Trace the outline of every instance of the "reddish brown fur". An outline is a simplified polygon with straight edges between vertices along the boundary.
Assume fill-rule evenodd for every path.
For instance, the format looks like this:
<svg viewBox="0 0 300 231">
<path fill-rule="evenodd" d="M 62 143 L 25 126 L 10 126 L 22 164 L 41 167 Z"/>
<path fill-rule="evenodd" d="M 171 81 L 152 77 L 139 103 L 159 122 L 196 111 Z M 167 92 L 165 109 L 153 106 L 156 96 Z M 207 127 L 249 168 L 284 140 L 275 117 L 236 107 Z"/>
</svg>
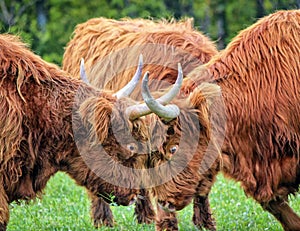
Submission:
<svg viewBox="0 0 300 231">
<path fill-rule="evenodd" d="M 77 26 L 72 40 L 68 44 L 66 48 L 63 60 L 63 69 L 75 76 L 79 76 L 79 67 L 80 59 L 84 57 L 85 65 L 90 81 L 93 85 L 102 88 L 113 90 L 119 89 L 127 83 L 134 74 L 135 68 L 128 68 L 133 67 L 137 64 L 137 58 L 141 53 L 144 58 L 144 69 L 154 74 L 149 77 L 156 80 L 164 80 L 170 83 L 175 82 L 177 74 L 177 63 L 181 63 L 185 75 L 198 66 L 209 61 L 217 52 L 216 45 L 200 32 L 195 30 L 192 25 L 193 21 L 189 19 L 179 22 L 174 21 L 168 22 L 163 20 L 156 22 L 151 20 L 139 19 L 131 19 L 127 18 L 119 20 L 108 19 L 104 18 L 95 18 L 88 21 Z M 133 98 L 140 97 L 139 88 L 130 96 Z M 152 89 L 158 90 L 157 84 L 163 84 L 156 81 Z"/>
<path fill-rule="evenodd" d="M 141 53 L 144 58 L 144 70 L 150 71 L 150 88 L 154 90 L 166 86 L 164 82 L 173 83 L 177 76 L 177 63 L 181 63 L 183 68 L 183 73 L 186 75 L 196 67 L 209 61 L 217 52 L 216 45 L 200 32 L 194 29 L 192 19 L 176 22 L 174 19 L 169 22 L 165 20 L 156 21 L 141 19 L 131 19 L 127 18 L 119 20 L 100 18 L 95 18 L 88 21 L 77 26 L 72 39 L 68 44 L 65 51 L 63 62 L 63 69 L 69 72 L 75 76 L 79 76 L 79 63 L 81 58 L 84 58 L 89 81 L 95 86 L 111 90 L 116 90 L 125 85 L 134 74 L 135 68 L 128 68 L 128 64 L 137 65 L 137 56 Z M 139 222 L 153 220 L 154 212 L 150 204 L 145 202 L 149 201 L 148 195 L 143 195 L 145 199 L 143 201 L 137 200 L 137 204 L 135 212 Z M 165 130 L 159 131 L 160 136 L 153 134 L 151 146 L 160 146 L 163 138 Z M 138 169 L 146 164 L 142 161 L 127 161 L 127 166 L 133 165 Z M 141 97 L 138 87 L 135 92 L 131 95 L 132 99 Z M 156 116 L 150 123 L 157 124 L 158 130 L 165 126 L 156 122 Z M 161 81 L 151 82 L 151 78 Z M 152 161 L 158 166 L 158 162 Z M 147 217 L 142 214 L 148 214 Z M 197 225 L 201 227 L 202 223 Z M 153 130 L 153 133 L 158 132 Z"/>
<path fill-rule="evenodd" d="M 251 196 L 278 219 L 285 230 L 300 230 L 300 218 L 288 205 L 288 195 L 298 192 L 300 180 L 300 166 L 299 162 L 300 140 L 300 77 L 300 60 L 299 56 L 300 44 L 300 11 L 295 9 L 290 11 L 280 11 L 264 18 L 243 31 L 230 43 L 226 49 L 218 54 L 207 64 L 194 70 L 183 83 L 183 93 L 188 94 L 204 81 L 216 82 L 221 88 L 226 111 L 226 134 L 222 149 L 223 171 L 226 176 L 240 182 L 247 195 Z M 222 124 L 218 124 L 220 117 L 219 113 L 211 118 L 218 125 L 217 129 L 222 130 Z M 190 97 L 195 98 L 200 97 L 199 92 L 195 90 Z M 165 189 L 164 191 L 173 192 L 173 189 Z M 210 169 L 217 174 L 217 169 Z M 190 199 L 186 199 L 187 205 Z"/>
<path fill-rule="evenodd" d="M 118 160 L 120 156 L 128 159 L 132 154 L 129 150 L 117 144 L 111 128 L 112 124 L 118 123 L 119 127 L 127 131 L 133 131 L 134 139 L 143 141 L 147 148 L 149 133 L 143 118 L 131 122 L 126 117 L 124 110 L 129 105 L 135 103 L 124 99 L 118 100 L 109 93 L 100 92 L 63 72 L 56 66 L 45 62 L 39 57 L 35 55 L 16 37 L 4 34 L 0 36 L 0 58 L 1 62 L 0 75 L 0 102 L 1 108 L 0 121 L 0 230 L 4 230 L 9 220 L 9 214 L 8 203 L 17 200 L 28 200 L 40 195 L 50 177 L 58 171 L 63 171 L 69 174 L 80 185 L 86 187 L 91 195 L 95 198 L 101 195 L 115 195 L 117 203 L 127 205 L 138 191 L 115 186 L 108 183 L 99 177 L 87 166 L 88 161 L 84 158 L 103 158 L 98 149 L 92 148 L 101 142 L 105 150 L 109 150 L 109 154 Z M 93 162 L 92 167 L 96 173 L 106 172 L 108 167 L 100 162 Z M 125 182 L 130 180 L 126 174 L 118 171 L 118 163 L 109 157 L 110 161 Z M 110 226 L 112 221 L 102 220 L 103 224 L 107 221 Z"/>
<path fill-rule="evenodd" d="M 219 89 L 216 85 L 211 84 L 201 86 L 196 90 L 199 94 L 195 97 L 190 96 L 187 101 L 183 100 L 174 101 L 180 106 L 181 113 L 179 117 L 165 124 L 169 126 L 168 135 L 163 142 L 160 149 L 155 153 L 151 153 L 153 154 L 151 167 L 158 167 L 163 163 L 167 163 L 169 167 L 167 172 L 159 172 L 159 176 L 169 175 L 177 169 L 181 160 L 190 159 L 185 168 L 169 181 L 165 183 L 152 188 L 152 192 L 159 202 L 157 219 L 156 230 L 177 230 L 176 210 L 181 210 L 195 198 L 193 222 L 200 229 L 205 228 L 211 230 L 216 230 L 215 222 L 211 214 L 208 198 L 208 195 L 220 167 L 219 158 L 219 151 L 218 147 L 211 136 L 211 127 L 207 103 L 219 94 Z M 170 148 L 176 146 L 180 149 L 174 154 L 170 154 Z M 191 152 L 185 152 L 195 146 L 195 142 L 199 142 L 197 147 Z M 164 211 L 164 208 L 172 208 L 172 211 Z M 200 134 L 195 141 L 195 134 Z M 211 165 L 207 171 L 202 170 Z M 209 142 L 212 142 L 212 146 L 208 147 Z M 203 200 L 203 204 L 198 202 Z M 184 139 L 184 142 L 179 140 Z"/>
</svg>

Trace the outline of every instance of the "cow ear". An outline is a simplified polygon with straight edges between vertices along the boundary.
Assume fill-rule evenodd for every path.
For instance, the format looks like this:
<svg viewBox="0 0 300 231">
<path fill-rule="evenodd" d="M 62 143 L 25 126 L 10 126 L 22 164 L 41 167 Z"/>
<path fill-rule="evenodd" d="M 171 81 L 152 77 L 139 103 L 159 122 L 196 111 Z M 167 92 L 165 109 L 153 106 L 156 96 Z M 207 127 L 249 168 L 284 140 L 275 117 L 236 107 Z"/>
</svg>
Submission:
<svg viewBox="0 0 300 231">
<path fill-rule="evenodd" d="M 214 84 L 205 82 L 201 84 L 196 88 L 193 91 L 190 95 L 189 98 L 190 101 L 193 106 L 197 107 L 205 102 L 207 103 L 208 108 L 218 99 L 221 97 L 221 88 L 216 84 Z"/>
<path fill-rule="evenodd" d="M 107 98 L 99 97 L 90 97 L 82 103 L 79 109 L 80 114 L 85 128 L 88 128 L 90 133 L 87 139 L 94 140 L 92 141 L 99 143 L 97 142 L 103 143 L 106 138 L 107 138 L 109 130 L 112 111 L 113 109 L 113 103 L 106 99 Z"/>
</svg>

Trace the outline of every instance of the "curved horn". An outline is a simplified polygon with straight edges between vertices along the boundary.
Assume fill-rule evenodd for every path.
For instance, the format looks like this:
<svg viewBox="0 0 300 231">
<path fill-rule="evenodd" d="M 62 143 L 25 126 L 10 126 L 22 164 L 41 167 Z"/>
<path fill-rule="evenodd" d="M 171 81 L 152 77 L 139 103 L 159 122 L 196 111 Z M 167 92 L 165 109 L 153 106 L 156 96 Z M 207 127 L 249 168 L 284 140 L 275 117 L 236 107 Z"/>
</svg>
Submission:
<svg viewBox="0 0 300 231">
<path fill-rule="evenodd" d="M 179 108 L 175 105 L 164 106 L 172 100 L 177 94 L 180 89 L 182 83 L 183 75 L 180 63 L 178 65 L 178 74 L 177 79 L 174 85 L 166 94 L 162 96 L 153 103 L 155 100 L 151 95 L 148 85 L 149 71 L 144 75 L 142 87 L 142 93 L 145 103 L 128 107 L 126 110 L 130 120 L 133 120 L 145 115 L 149 114 L 153 112 L 162 117 L 168 120 L 170 120 L 178 116 L 180 112 Z M 165 111 L 172 111 L 166 114 Z M 158 112 L 155 108 L 158 107 Z"/>
<path fill-rule="evenodd" d="M 175 105 L 172 105 L 174 104 L 164 106 L 159 100 L 155 100 L 151 94 L 148 85 L 148 81 L 149 75 L 147 72 L 143 79 L 142 86 L 142 95 L 145 103 L 149 108 L 150 110 L 159 116 L 167 120 L 171 120 L 176 117 L 179 116 L 180 112 L 179 108 Z M 166 95 L 168 96 L 164 98 L 170 99 L 169 94 L 174 97 L 177 95 L 173 93 L 173 87 Z M 163 98 L 163 97 L 164 96 L 160 97 Z"/>
<path fill-rule="evenodd" d="M 141 76 L 142 72 L 143 62 L 143 57 L 141 54 L 139 57 L 139 61 L 137 69 L 133 77 L 129 83 L 113 95 L 119 99 L 130 95 L 133 91 L 137 85 Z"/>
<path fill-rule="evenodd" d="M 171 89 L 165 94 L 156 100 L 163 105 L 165 105 L 169 103 L 172 99 L 176 97 L 176 96 L 180 90 L 183 80 L 183 73 L 182 68 L 180 63 L 178 63 L 178 73 L 176 81 Z"/>
<path fill-rule="evenodd" d="M 84 81 L 85 83 L 90 84 L 88 79 L 86 73 L 84 65 L 84 60 L 85 59 L 81 58 L 80 69 L 80 79 Z"/>
</svg>

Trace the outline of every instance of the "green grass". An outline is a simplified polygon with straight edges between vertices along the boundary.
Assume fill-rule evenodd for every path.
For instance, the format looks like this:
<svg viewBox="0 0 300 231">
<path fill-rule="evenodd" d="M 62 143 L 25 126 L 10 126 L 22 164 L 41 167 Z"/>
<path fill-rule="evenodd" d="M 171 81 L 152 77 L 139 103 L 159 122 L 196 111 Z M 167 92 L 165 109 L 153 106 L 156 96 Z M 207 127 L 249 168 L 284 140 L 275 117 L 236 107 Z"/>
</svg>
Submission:
<svg viewBox="0 0 300 231">
<path fill-rule="evenodd" d="M 28 204 L 21 203 L 21 205 L 11 204 L 10 208 L 11 216 L 8 228 L 8 231 L 36 231 L 40 230 L 63 231 L 95 230 L 92 225 L 89 209 L 90 203 L 84 189 L 75 185 L 73 181 L 63 173 L 59 173 L 49 181 L 42 200 L 37 200 Z M 266 230 L 282 230 L 278 222 L 268 213 L 263 211 L 261 207 L 250 198 L 246 197 L 238 184 L 224 179 L 220 174 L 218 179 L 212 190 L 210 198 L 212 210 L 217 221 L 218 230 L 243 230 L 251 230 L 255 231 Z M 138 225 L 133 217 L 134 206 L 125 207 L 119 206 L 115 206 L 111 207 L 117 224 L 114 228 L 102 228 L 97 230 L 121 231 L 134 230 L 143 231 L 154 230 L 154 225 Z M 180 212 L 178 216 L 180 229 L 186 231 L 198 230 L 192 225 L 192 206 L 189 206 Z M 291 199 L 292 207 L 299 213 L 300 211 L 300 196 Z"/>
</svg>

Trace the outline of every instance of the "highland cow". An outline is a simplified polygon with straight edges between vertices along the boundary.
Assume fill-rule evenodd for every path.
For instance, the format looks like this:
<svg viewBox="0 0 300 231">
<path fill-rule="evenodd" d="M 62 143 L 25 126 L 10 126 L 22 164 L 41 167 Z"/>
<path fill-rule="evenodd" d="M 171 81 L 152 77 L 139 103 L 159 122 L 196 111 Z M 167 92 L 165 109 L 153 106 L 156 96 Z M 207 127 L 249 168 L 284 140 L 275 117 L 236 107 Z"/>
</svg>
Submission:
<svg viewBox="0 0 300 231">
<path fill-rule="evenodd" d="M 79 76 L 79 62 L 82 57 L 85 61 L 85 65 L 87 77 L 91 84 L 100 88 L 115 90 L 125 85 L 130 80 L 129 76 L 133 75 L 134 70 L 132 67 L 135 61 L 134 57 L 139 53 L 143 54 L 145 65 L 145 69 L 150 72 L 150 88 L 156 91 L 163 88 L 175 82 L 177 74 L 176 69 L 176 63 L 181 63 L 183 67 L 183 73 L 186 75 L 196 67 L 209 61 L 217 52 L 216 45 L 200 32 L 194 29 L 193 30 L 192 19 L 188 19 L 184 21 L 176 22 L 174 19 L 169 22 L 162 20 L 156 22 L 152 20 L 138 19 L 125 19 L 117 20 L 101 18 L 95 18 L 88 21 L 77 26 L 72 39 L 68 44 L 66 48 L 63 60 L 63 69 L 75 76 Z M 148 192 L 143 190 L 143 195 L 138 197 L 136 205 L 135 214 L 139 223 L 150 223 L 154 218 L 154 211 L 149 200 Z M 204 203 L 199 204 L 199 211 L 202 211 L 203 219 L 199 218 L 198 226 L 210 227 L 214 225 L 214 220 L 210 215 L 208 198 L 203 198 Z M 131 97 L 135 99 L 141 98 L 140 88 L 136 88 Z M 146 163 L 139 161 L 126 160 L 137 168 L 142 167 L 137 165 Z M 198 211 L 195 216 L 200 218 L 200 214 Z M 201 206 L 205 203 L 205 207 Z M 156 163 L 150 160 L 149 162 Z"/>
<path fill-rule="evenodd" d="M 203 176 L 197 177 L 198 171 L 193 172 L 199 182 L 199 188 L 189 189 L 196 191 L 195 196 L 185 192 L 185 181 L 192 181 L 187 177 L 179 181 L 174 180 L 169 186 L 157 190 L 156 194 L 164 209 L 180 209 L 189 204 L 193 196 L 197 197 L 210 188 L 213 180 L 207 185 L 201 181 L 206 180 L 210 181 L 217 173 L 220 168 L 224 175 L 240 183 L 246 194 L 256 200 L 264 209 L 272 214 L 281 224 L 284 230 L 300 230 L 300 218 L 288 204 L 288 195 L 298 193 L 300 180 L 300 165 L 299 161 L 300 143 L 300 80 L 299 76 L 300 70 L 300 10 L 292 10 L 288 11 L 279 11 L 263 18 L 253 25 L 239 33 L 225 49 L 214 57 L 206 64 L 194 70 L 185 80 L 182 87 L 182 95 L 188 94 L 192 103 L 197 109 L 197 103 L 202 97 L 200 84 L 204 82 L 216 83 L 221 89 L 223 95 L 211 105 L 210 110 L 224 103 L 225 113 L 225 123 L 222 119 L 222 113 L 213 113 L 210 117 L 213 132 L 225 135 L 224 143 L 220 141 L 221 136 L 216 135 L 215 138 L 221 146 L 221 157 L 209 162 L 209 169 Z M 177 188 L 184 200 L 178 200 L 173 188 Z M 170 137 L 169 142 L 177 146 L 176 137 Z M 176 131 L 179 138 L 181 134 L 180 126 Z M 181 152 L 189 152 L 188 147 Z M 168 142 L 163 146 L 168 148 Z M 198 166 L 204 166 L 199 161 Z M 204 159 L 210 155 L 204 155 Z"/>
<path fill-rule="evenodd" d="M 73 37 L 66 47 L 63 59 L 63 69 L 75 76 L 79 77 L 79 64 L 82 57 L 85 61 L 85 66 L 89 80 L 93 86 L 103 89 L 115 90 L 120 88 L 127 84 L 134 72 L 135 58 L 137 53 L 143 55 L 145 64 L 144 69 L 151 73 L 150 78 L 156 80 L 152 82 L 150 81 L 150 88 L 154 90 L 159 90 L 158 84 L 162 89 L 169 83 L 174 83 L 177 75 L 177 63 L 181 63 L 184 75 L 186 75 L 196 67 L 209 61 L 217 52 L 215 44 L 207 37 L 193 28 L 192 19 L 178 22 L 174 20 L 169 22 L 163 20 L 157 21 L 142 19 L 131 19 L 127 18 L 119 20 L 100 18 L 94 18 L 77 26 L 74 32 Z M 135 99 L 141 97 L 139 87 L 130 96 Z"/>
<path fill-rule="evenodd" d="M 219 163 L 214 159 L 218 159 L 220 154 L 219 148 L 212 136 L 208 108 L 207 104 L 211 104 L 215 98 L 220 95 L 220 88 L 214 84 L 203 84 L 197 90 L 199 93 L 196 99 L 193 94 L 184 99 L 176 99 L 172 101 L 180 108 L 180 115 L 173 119 L 167 119 L 161 117 L 165 126 L 163 138 L 159 144 L 157 150 L 151 150 L 151 156 L 148 167 L 155 171 L 150 178 L 154 181 L 151 191 L 158 203 L 156 221 L 156 231 L 169 230 L 178 230 L 176 211 L 185 207 L 195 196 L 193 222 L 198 228 L 203 229 L 216 230 L 216 225 L 211 213 L 208 197 L 212 184 L 219 169 Z M 146 104 L 152 111 L 158 114 L 157 110 L 158 106 L 151 94 L 148 86 L 147 79 L 143 78 L 142 93 Z M 213 165 L 207 171 L 203 171 L 207 165 Z M 199 165 L 204 162 L 204 166 Z M 184 151 L 189 150 L 189 152 Z"/>
<path fill-rule="evenodd" d="M 64 171 L 74 179 L 78 185 L 86 187 L 94 202 L 98 200 L 104 200 L 110 195 L 114 195 L 116 204 L 127 205 L 132 203 L 139 192 L 138 187 L 122 187 L 109 183 L 105 179 L 115 179 L 129 186 L 134 183 L 135 175 L 123 171 L 119 161 L 136 154 L 149 152 L 149 129 L 145 118 L 135 114 L 139 107 L 134 101 L 117 93 L 101 91 L 80 81 L 73 78 L 56 66 L 48 63 L 32 53 L 17 37 L 3 33 L 0 37 L 1 78 L 0 83 L 1 125 L 0 136 L 0 230 L 5 230 L 9 220 L 9 203 L 20 200 L 29 200 L 40 196 L 49 178 L 59 171 Z M 105 207 L 98 207 L 99 203 L 93 204 L 93 215 L 98 219 L 97 214 L 100 210 L 105 215 L 112 212 Z M 112 216 L 100 217 L 99 224 L 112 225 L 113 221 L 108 219 Z M 134 120 L 129 119 L 134 112 Z M 115 136 L 120 133 L 123 139 Z M 152 112 L 148 110 L 148 114 Z"/>
</svg>

